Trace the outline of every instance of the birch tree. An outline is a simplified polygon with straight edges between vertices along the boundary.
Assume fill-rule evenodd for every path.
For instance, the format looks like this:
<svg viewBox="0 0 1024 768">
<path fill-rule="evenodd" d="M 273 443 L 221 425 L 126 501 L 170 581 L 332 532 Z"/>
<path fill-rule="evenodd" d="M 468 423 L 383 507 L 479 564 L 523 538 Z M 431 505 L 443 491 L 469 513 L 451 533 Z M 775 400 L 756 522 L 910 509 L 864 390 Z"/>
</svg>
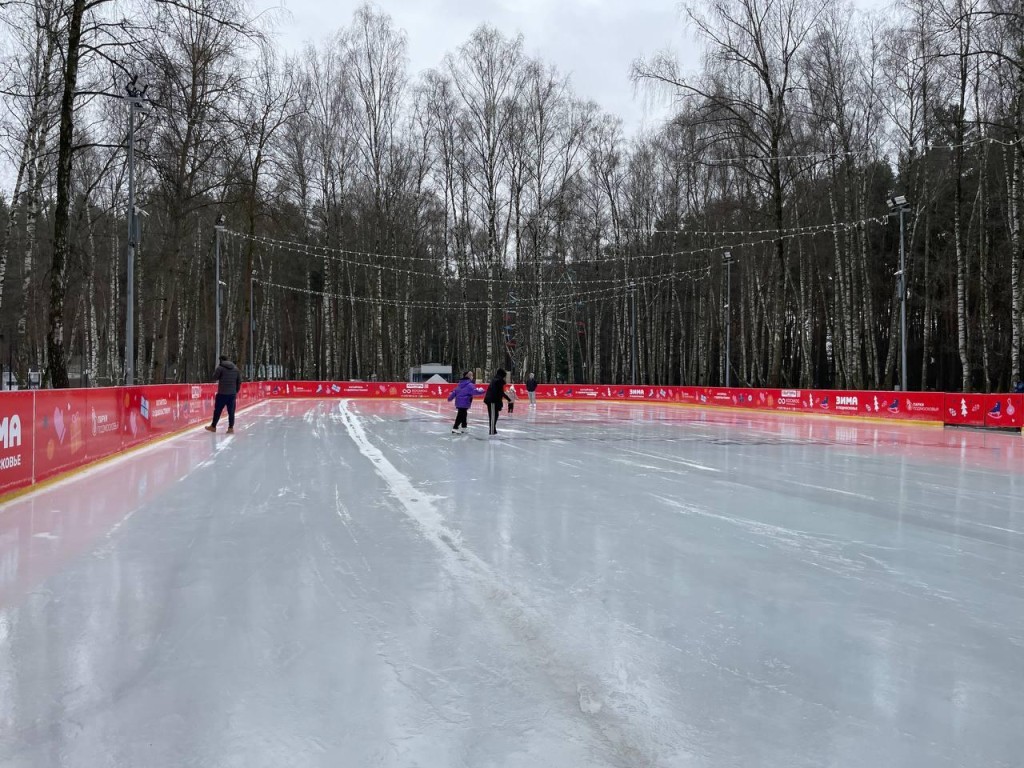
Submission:
<svg viewBox="0 0 1024 768">
<path fill-rule="evenodd" d="M 509 40 L 492 27 L 482 26 L 475 31 L 468 42 L 462 45 L 455 54 L 447 56 L 446 65 L 459 99 L 459 105 L 464 117 L 464 137 L 469 149 L 469 185 L 474 193 L 476 215 L 486 234 L 486 246 L 483 254 L 487 277 L 487 302 L 485 367 L 489 371 L 495 367 L 496 315 L 498 307 L 495 283 L 500 268 L 504 262 L 508 226 L 501 220 L 509 203 L 507 195 L 507 168 L 502 153 L 503 143 L 513 112 L 511 108 L 522 86 L 522 36 Z"/>
</svg>

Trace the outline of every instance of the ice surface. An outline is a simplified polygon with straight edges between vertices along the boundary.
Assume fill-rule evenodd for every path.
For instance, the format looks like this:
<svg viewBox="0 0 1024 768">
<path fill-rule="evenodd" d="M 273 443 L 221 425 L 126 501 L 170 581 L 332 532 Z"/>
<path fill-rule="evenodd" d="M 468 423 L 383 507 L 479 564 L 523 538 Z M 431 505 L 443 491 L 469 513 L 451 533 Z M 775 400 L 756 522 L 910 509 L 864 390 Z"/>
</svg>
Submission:
<svg viewBox="0 0 1024 768">
<path fill-rule="evenodd" d="M 520 403 L 515 415 L 499 420 L 499 438 L 487 439 L 483 408 L 472 408 L 468 436 L 450 435 L 450 404 L 427 401 L 271 402 L 241 414 L 235 436 L 191 433 L 0 507 L 0 766 L 395 766 L 555 766 L 734 766 L 746 768 L 1021 765 L 1024 736 L 1024 446 L 1021 436 L 640 405 Z"/>
</svg>

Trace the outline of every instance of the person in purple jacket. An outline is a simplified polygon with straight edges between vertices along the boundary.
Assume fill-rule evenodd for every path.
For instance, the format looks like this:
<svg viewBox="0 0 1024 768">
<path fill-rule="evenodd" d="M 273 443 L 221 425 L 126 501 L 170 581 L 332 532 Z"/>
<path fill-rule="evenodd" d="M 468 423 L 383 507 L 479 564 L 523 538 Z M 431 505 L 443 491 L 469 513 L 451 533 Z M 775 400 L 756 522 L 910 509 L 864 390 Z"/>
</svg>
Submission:
<svg viewBox="0 0 1024 768">
<path fill-rule="evenodd" d="M 476 394 L 483 394 L 483 390 L 478 390 L 474 382 L 471 372 L 465 371 L 455 388 L 448 396 L 448 401 L 454 400 L 457 409 L 457 413 L 451 434 L 458 434 L 461 428 L 462 433 L 467 432 L 468 411 Z"/>
</svg>

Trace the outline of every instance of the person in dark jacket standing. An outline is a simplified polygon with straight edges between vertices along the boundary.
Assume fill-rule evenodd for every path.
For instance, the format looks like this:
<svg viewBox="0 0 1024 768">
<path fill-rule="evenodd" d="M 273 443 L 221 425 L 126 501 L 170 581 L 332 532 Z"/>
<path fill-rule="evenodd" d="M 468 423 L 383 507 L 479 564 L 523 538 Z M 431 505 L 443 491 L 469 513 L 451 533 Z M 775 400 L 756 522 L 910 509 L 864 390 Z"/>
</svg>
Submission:
<svg viewBox="0 0 1024 768">
<path fill-rule="evenodd" d="M 530 406 L 536 406 L 536 391 L 538 382 L 535 377 L 534 373 L 529 373 L 525 386 L 528 394 Z"/>
<path fill-rule="evenodd" d="M 452 428 L 452 434 L 458 434 L 460 426 L 463 434 L 467 431 L 468 410 L 471 406 L 474 395 L 483 393 L 482 389 L 477 388 L 470 372 L 465 371 L 456 387 L 447 398 L 449 402 L 454 400 L 457 411 L 456 419 Z"/>
<path fill-rule="evenodd" d="M 215 400 L 214 413 L 212 424 L 205 427 L 208 432 L 215 432 L 217 424 L 225 407 L 228 413 L 228 434 L 233 433 L 237 395 L 240 390 L 241 380 L 241 372 L 228 357 L 221 355 L 219 364 L 214 373 L 214 378 L 218 384 L 218 389 Z"/>
<path fill-rule="evenodd" d="M 505 381 L 506 373 L 504 369 L 499 368 L 496 372 L 495 378 L 491 382 L 484 396 L 484 402 L 488 408 L 489 428 L 489 435 L 493 435 L 497 434 L 496 425 L 500 411 L 502 408 L 502 399 L 511 400 L 505 392 Z"/>
</svg>

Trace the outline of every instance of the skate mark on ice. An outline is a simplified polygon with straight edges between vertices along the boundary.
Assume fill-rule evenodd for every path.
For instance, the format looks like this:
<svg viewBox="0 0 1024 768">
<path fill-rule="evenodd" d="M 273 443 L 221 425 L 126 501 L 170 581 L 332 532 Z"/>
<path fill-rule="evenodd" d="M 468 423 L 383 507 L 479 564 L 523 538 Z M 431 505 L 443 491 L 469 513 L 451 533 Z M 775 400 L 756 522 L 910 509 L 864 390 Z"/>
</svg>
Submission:
<svg viewBox="0 0 1024 768">
<path fill-rule="evenodd" d="M 484 616 L 497 621 L 500 628 L 512 636 L 507 649 L 518 656 L 518 664 L 541 677 L 557 694 L 554 700 L 563 702 L 568 716 L 575 714 L 605 751 L 610 764 L 629 767 L 665 764 L 667 757 L 679 758 L 684 744 L 693 743 L 679 732 L 686 725 L 668 721 L 660 714 L 667 710 L 660 702 L 666 697 L 644 686 L 644 692 L 627 689 L 605 671 L 597 660 L 581 659 L 577 649 L 565 649 L 551 620 L 466 546 L 459 532 L 450 528 L 436 506 L 444 498 L 425 494 L 391 463 L 369 439 L 360 420 L 344 400 L 338 405 L 337 415 L 362 455 L 369 460 L 423 537 L 440 553 L 443 565 Z"/>
</svg>

